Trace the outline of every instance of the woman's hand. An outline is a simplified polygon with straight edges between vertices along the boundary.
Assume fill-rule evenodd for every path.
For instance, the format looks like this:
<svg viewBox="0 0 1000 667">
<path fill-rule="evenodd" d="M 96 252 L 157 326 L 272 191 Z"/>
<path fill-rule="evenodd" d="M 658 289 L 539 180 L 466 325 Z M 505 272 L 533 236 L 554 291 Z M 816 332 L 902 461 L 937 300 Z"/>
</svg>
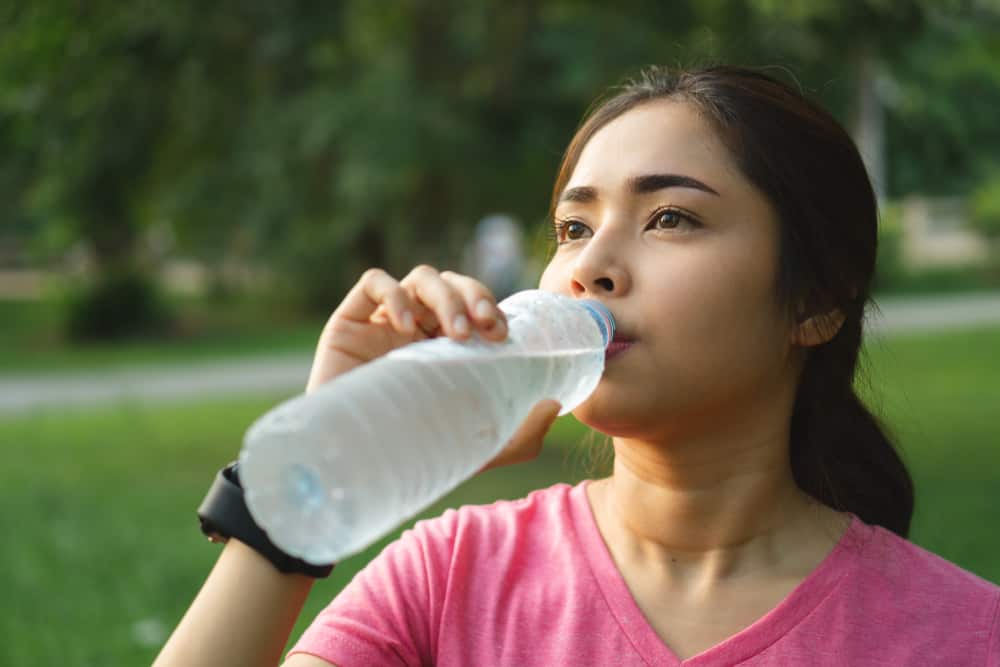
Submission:
<svg viewBox="0 0 1000 667">
<path fill-rule="evenodd" d="M 497 306 L 495 298 L 487 287 L 475 279 L 448 271 L 440 272 L 428 265 L 420 265 L 399 281 L 381 269 L 370 269 L 364 274 L 327 321 L 319 340 L 306 391 L 310 391 L 343 373 L 409 343 L 443 335 L 459 341 L 468 339 L 474 331 L 485 340 L 501 342 L 507 335 L 506 319 Z M 533 459 L 540 452 L 544 436 L 558 413 L 559 405 L 556 401 L 541 401 L 532 411 L 508 445 L 485 469 Z"/>
<path fill-rule="evenodd" d="M 446 335 L 455 340 L 467 340 L 475 330 L 485 340 L 502 341 L 507 335 L 506 321 L 489 289 L 474 279 L 446 271 L 441 273 L 429 266 L 423 265 L 415 268 L 400 282 L 381 269 L 370 269 L 365 273 L 328 320 L 320 337 L 307 388 L 307 393 L 334 377 L 407 344 L 432 337 Z"/>
</svg>

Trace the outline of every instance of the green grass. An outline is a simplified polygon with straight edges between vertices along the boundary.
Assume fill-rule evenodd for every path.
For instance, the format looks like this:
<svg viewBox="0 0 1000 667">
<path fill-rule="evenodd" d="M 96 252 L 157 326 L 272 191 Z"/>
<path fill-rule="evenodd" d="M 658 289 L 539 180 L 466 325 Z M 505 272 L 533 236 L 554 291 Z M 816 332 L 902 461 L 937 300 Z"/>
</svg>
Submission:
<svg viewBox="0 0 1000 667">
<path fill-rule="evenodd" d="M 305 320 L 274 312 L 274 308 L 255 303 L 213 304 L 202 302 L 179 302 L 174 305 L 179 314 L 172 330 L 157 338 L 87 343 L 66 341 L 61 332 L 61 315 L 56 302 L 0 301 L 0 374 L 44 374 L 114 368 L 139 364 L 165 365 L 179 362 L 312 352 L 323 324 L 322 320 Z"/>
<path fill-rule="evenodd" d="M 165 632 L 174 626 L 202 582 L 219 550 L 199 536 L 194 513 L 215 470 L 236 455 L 244 428 L 280 396 L 154 407 L 125 404 L 99 410 L 42 412 L 0 421 L 0 442 L 5 456 L 0 471 L 0 530 L 4 536 L 0 567 L 7 575 L 5 613 L 0 615 L 0 664 L 28 667 L 36 665 L 149 665 Z M 994 582 L 1000 582 L 1000 536 L 995 529 L 1000 503 L 1000 434 L 995 412 L 1000 400 L 1000 328 L 969 332 L 892 339 L 871 345 L 873 381 L 885 397 L 879 405 L 904 442 L 904 452 L 917 483 L 918 501 L 913 540 Z M 575 481 L 586 476 L 587 465 L 580 453 L 583 430 L 570 418 L 559 421 L 544 455 L 532 463 L 488 472 L 464 485 L 424 514 L 437 515 L 445 507 L 517 496 L 558 481 Z M 331 578 L 318 584 L 292 636 L 296 638 L 320 609 L 385 542 L 339 565 Z"/>
<path fill-rule="evenodd" d="M 1000 583 L 1000 531 L 1000 460 L 1000 328 L 982 328 L 944 334 L 907 335 L 869 344 L 872 385 L 881 392 L 881 400 L 870 401 L 885 417 L 915 480 L 917 501 L 912 530 L 913 541 L 995 582 Z"/>
</svg>

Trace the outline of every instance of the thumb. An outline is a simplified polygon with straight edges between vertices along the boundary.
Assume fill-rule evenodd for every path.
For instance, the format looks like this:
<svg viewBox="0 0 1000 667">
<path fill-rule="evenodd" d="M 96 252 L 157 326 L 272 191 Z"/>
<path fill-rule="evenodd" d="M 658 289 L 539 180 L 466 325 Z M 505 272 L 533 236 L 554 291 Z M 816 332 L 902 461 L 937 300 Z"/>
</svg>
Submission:
<svg viewBox="0 0 1000 667">
<path fill-rule="evenodd" d="M 543 400 L 535 405 L 525 420 L 503 450 L 480 471 L 502 466 L 528 461 L 537 457 L 541 451 L 545 436 L 558 416 L 561 406 L 560 402 L 553 400 Z"/>
</svg>

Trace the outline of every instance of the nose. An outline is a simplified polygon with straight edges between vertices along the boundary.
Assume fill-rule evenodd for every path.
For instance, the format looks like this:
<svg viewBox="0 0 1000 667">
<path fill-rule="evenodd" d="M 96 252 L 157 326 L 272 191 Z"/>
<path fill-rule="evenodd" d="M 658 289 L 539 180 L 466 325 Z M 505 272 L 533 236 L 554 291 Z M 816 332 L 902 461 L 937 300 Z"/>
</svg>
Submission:
<svg viewBox="0 0 1000 667">
<path fill-rule="evenodd" d="M 574 296 L 580 298 L 594 296 L 623 296 L 630 287 L 630 279 L 627 270 L 609 250 L 595 238 L 591 240 L 586 249 L 581 252 L 574 263 L 570 282 L 571 290 Z"/>
</svg>

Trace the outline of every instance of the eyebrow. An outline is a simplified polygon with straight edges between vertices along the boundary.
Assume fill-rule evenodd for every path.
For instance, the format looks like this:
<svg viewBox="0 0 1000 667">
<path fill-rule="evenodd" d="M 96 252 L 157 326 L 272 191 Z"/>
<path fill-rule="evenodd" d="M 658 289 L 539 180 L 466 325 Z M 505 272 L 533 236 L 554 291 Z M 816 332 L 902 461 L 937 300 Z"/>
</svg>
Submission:
<svg viewBox="0 0 1000 667">
<path fill-rule="evenodd" d="M 699 190 L 716 196 L 720 196 L 718 192 L 701 181 L 687 176 L 675 174 L 652 174 L 632 177 L 627 180 L 627 188 L 634 194 L 647 194 L 663 189 L 675 187 L 685 187 Z M 591 203 L 598 198 L 598 192 L 596 188 L 588 186 L 581 186 L 565 190 L 559 198 L 559 202 Z"/>
</svg>

